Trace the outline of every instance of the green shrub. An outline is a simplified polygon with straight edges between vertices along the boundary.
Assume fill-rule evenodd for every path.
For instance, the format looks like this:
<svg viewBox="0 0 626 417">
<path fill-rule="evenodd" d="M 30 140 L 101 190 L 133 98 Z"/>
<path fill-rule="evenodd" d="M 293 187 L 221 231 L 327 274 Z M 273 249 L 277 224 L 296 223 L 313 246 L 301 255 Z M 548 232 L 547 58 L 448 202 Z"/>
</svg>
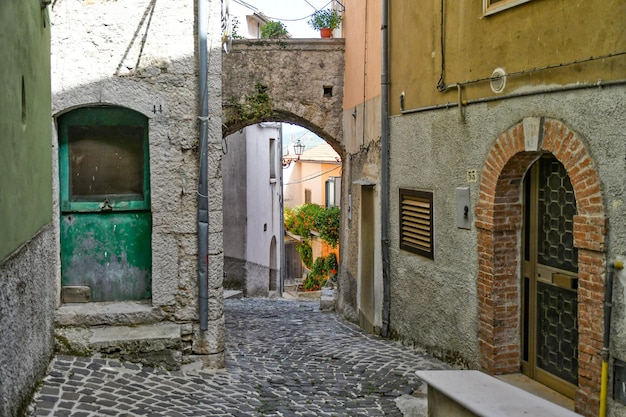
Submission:
<svg viewBox="0 0 626 417">
<path fill-rule="evenodd" d="M 266 39 L 284 39 L 289 37 L 288 32 L 285 26 L 282 22 L 276 21 L 270 21 L 266 23 L 261 27 L 261 38 Z"/>
<path fill-rule="evenodd" d="M 306 239 L 310 238 L 311 230 L 315 230 L 315 219 L 319 213 L 324 211 L 324 208 L 316 204 L 305 204 L 292 209 L 285 209 L 284 219 L 285 229 L 292 233 L 300 236 Z"/>
<path fill-rule="evenodd" d="M 338 267 L 338 263 L 337 259 L 336 254 L 331 252 L 326 258 L 324 264 L 324 268 L 327 273 L 328 274 L 332 275 L 336 275 L 337 273 Z"/>
<path fill-rule="evenodd" d="M 312 248 L 308 242 L 309 241 L 303 241 L 298 245 L 297 244 L 296 249 L 299 253 L 302 261 L 307 268 L 311 268 L 312 266 L 313 259 L 312 258 Z"/>
<path fill-rule="evenodd" d="M 237 17 L 232 17 L 231 21 L 232 27 L 232 38 L 235 39 L 243 39 L 245 38 L 238 33 L 240 23 Z"/>
<path fill-rule="evenodd" d="M 337 246 L 339 240 L 340 222 L 340 211 L 339 207 L 331 207 L 333 208 L 326 209 L 317 213 L 314 222 L 314 229 L 320 234 L 320 238 L 333 247 Z"/>
<path fill-rule="evenodd" d="M 325 257 L 318 257 L 313 264 L 311 268 L 311 271 L 303 283 L 303 289 L 306 291 L 315 291 L 320 289 L 326 282 L 326 272 L 324 268 L 325 262 Z"/>
<path fill-rule="evenodd" d="M 315 231 L 319 233 L 321 239 L 333 247 L 336 247 L 339 241 L 340 225 L 340 209 L 337 207 L 327 209 L 315 204 L 305 204 L 292 209 L 286 208 L 284 211 L 284 225 L 285 229 L 292 233 L 307 239 L 311 236 L 311 231 Z"/>
</svg>

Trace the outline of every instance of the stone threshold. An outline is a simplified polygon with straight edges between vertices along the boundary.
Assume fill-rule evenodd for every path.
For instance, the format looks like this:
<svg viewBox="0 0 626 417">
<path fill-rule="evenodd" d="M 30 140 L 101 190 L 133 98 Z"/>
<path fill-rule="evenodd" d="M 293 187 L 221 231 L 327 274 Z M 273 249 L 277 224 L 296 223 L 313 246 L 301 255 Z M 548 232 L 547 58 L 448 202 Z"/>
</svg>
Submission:
<svg viewBox="0 0 626 417">
<path fill-rule="evenodd" d="M 164 320 L 164 314 L 159 308 L 153 307 L 149 302 L 128 301 L 124 302 L 106 302 L 84 303 L 70 303 L 61 305 L 56 311 L 55 316 L 55 322 L 56 326 L 89 326 L 112 325 L 131 325 L 157 323 Z"/>
</svg>

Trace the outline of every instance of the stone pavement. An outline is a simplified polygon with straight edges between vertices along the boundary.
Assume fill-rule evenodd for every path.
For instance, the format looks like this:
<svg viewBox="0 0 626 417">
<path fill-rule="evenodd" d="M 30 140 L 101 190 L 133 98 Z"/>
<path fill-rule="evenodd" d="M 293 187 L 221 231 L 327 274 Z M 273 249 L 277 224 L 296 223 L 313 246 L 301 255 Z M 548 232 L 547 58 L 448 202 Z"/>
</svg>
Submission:
<svg viewBox="0 0 626 417">
<path fill-rule="evenodd" d="M 394 342 L 370 335 L 332 313 L 319 312 L 319 302 L 277 299 L 232 299 L 225 302 L 226 326 L 226 370 L 199 370 L 191 364 L 180 371 L 165 371 L 107 359 L 56 356 L 31 406 L 30 416 L 68 416 L 77 417 L 100 416 L 229 416 L 237 417 L 274 416 L 330 416 L 343 417 L 366 416 L 404 416 L 413 392 L 425 392 L 425 385 L 414 375 L 418 369 L 446 369 L 445 363 Z"/>
</svg>

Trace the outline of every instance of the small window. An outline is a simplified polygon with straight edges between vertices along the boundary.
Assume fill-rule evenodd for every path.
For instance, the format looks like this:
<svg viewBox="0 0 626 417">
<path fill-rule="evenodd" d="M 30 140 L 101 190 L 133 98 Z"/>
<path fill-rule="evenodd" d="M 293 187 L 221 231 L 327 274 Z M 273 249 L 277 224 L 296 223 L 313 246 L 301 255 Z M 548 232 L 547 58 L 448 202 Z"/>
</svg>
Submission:
<svg viewBox="0 0 626 417">
<path fill-rule="evenodd" d="M 304 190 L 305 194 L 305 204 L 309 204 L 312 203 L 312 190 L 310 189 L 306 189 Z"/>
<path fill-rule="evenodd" d="M 422 191 L 404 189 L 400 189 L 399 195 L 400 199 L 400 248 L 426 257 L 432 259 L 434 258 L 433 208 L 433 193 Z"/>
<path fill-rule="evenodd" d="M 341 206 L 340 205 L 341 177 L 331 177 L 325 181 L 325 186 L 326 204 L 326 208 L 337 207 Z"/>
<path fill-rule="evenodd" d="M 270 176 L 270 180 L 276 180 L 276 167 L 277 163 L 276 148 L 276 139 L 274 138 L 270 138 L 269 145 L 269 156 Z"/>
<path fill-rule="evenodd" d="M 510 8 L 530 1 L 532 0 L 483 0 L 483 14 L 488 15 Z"/>
<path fill-rule="evenodd" d="M 144 156 L 143 141 L 145 134 L 143 126 L 69 126 L 67 130 L 69 163 L 70 201 L 90 201 L 114 197 L 121 200 L 142 200 L 144 196 Z"/>
</svg>

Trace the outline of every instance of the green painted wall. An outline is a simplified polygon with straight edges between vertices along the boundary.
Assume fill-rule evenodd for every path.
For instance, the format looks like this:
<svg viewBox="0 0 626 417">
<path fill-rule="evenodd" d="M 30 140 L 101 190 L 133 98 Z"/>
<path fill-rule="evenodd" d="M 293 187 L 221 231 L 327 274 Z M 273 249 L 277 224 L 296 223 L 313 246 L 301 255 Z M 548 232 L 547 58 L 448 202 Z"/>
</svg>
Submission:
<svg viewBox="0 0 626 417">
<path fill-rule="evenodd" d="M 3 52 L 0 64 L 0 157 L 0 262 L 23 244 L 28 241 L 46 224 L 52 221 L 52 176 L 51 121 L 50 48 L 50 23 L 47 11 L 41 9 L 39 0 L 2 0 L 0 4 L 0 38 Z"/>
</svg>

